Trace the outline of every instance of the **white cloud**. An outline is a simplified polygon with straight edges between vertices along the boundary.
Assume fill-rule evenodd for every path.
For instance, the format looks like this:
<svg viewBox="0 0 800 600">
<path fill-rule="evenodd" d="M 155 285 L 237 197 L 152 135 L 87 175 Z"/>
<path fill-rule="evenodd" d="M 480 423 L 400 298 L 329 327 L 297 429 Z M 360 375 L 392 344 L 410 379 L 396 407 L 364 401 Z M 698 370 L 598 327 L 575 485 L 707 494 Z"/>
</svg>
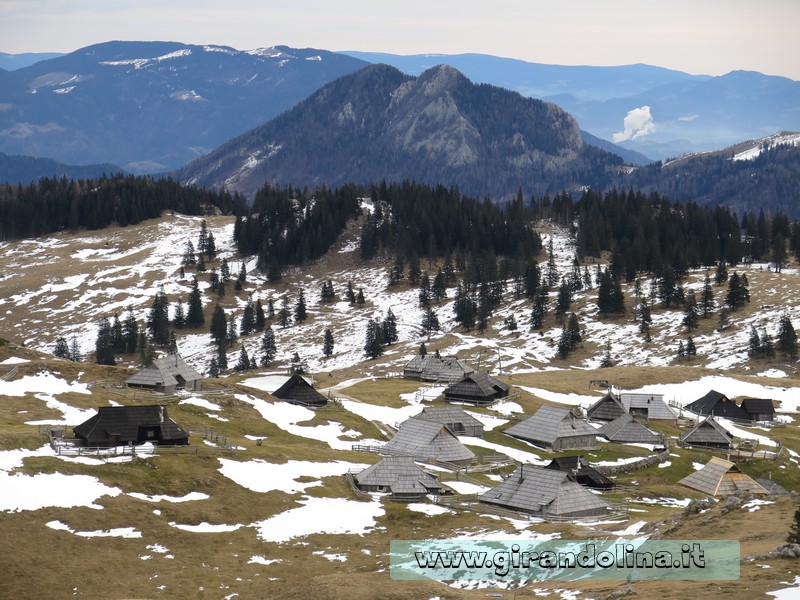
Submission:
<svg viewBox="0 0 800 600">
<path fill-rule="evenodd" d="M 616 143 L 628 140 L 634 140 L 647 135 L 655 130 L 655 125 L 650 111 L 650 107 L 646 105 L 639 108 L 634 109 L 628 112 L 623 122 L 624 127 L 624 131 L 613 134 L 612 141 Z"/>
</svg>

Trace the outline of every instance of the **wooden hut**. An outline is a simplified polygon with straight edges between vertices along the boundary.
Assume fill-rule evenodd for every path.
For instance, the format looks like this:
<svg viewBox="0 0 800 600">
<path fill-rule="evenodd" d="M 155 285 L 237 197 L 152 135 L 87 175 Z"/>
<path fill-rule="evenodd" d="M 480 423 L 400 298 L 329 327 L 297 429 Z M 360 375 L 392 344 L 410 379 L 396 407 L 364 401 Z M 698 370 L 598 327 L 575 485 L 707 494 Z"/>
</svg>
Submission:
<svg viewBox="0 0 800 600">
<path fill-rule="evenodd" d="M 358 488 L 367 492 L 389 493 L 391 499 L 399 501 L 416 502 L 422 502 L 428 494 L 438 495 L 441 491 L 441 487 L 436 477 L 420 468 L 411 456 L 388 456 L 382 458 L 379 462 L 365 469 L 354 476 L 355 483 Z"/>
<path fill-rule="evenodd" d="M 293 374 L 285 383 L 272 393 L 273 396 L 290 403 L 313 408 L 327 405 L 327 398 L 314 389 L 308 381 L 298 374 Z"/>
<path fill-rule="evenodd" d="M 577 456 L 558 457 L 554 459 L 545 467 L 546 469 L 562 471 L 568 473 L 573 480 L 586 487 L 597 489 L 607 490 L 613 488 L 614 482 L 593 467 L 581 456 Z"/>
<path fill-rule="evenodd" d="M 532 416 L 506 429 L 503 433 L 555 451 L 574 449 L 592 449 L 598 447 L 597 432 L 587 421 L 574 415 L 570 409 L 551 405 L 544 405 Z"/>
<path fill-rule="evenodd" d="M 604 436 L 610 441 L 620 443 L 662 444 L 663 443 L 659 435 L 650 430 L 642 424 L 637 421 L 628 413 L 625 413 L 614 420 L 603 425 L 597 432 L 600 435 Z"/>
<path fill-rule="evenodd" d="M 178 390 L 185 389 L 198 392 L 201 388 L 202 375 L 190 367 L 178 354 L 155 359 L 148 365 L 126 380 L 126 384 L 130 387 L 145 389 L 158 392 L 171 394 Z"/>
<path fill-rule="evenodd" d="M 463 445 L 449 428 L 438 423 L 413 417 L 401 424 L 395 436 L 382 447 L 381 454 L 410 456 L 421 461 L 431 461 L 451 464 L 460 467 L 467 466 L 474 460 L 475 456 L 470 450 Z"/>
<path fill-rule="evenodd" d="M 656 420 L 675 421 L 678 415 L 664 400 L 663 395 L 657 394 L 627 393 L 621 393 L 620 400 L 625 409 L 631 416 L 648 420 Z"/>
<path fill-rule="evenodd" d="M 772 400 L 764 399 L 749 398 L 743 400 L 741 406 L 748 415 L 748 419 L 755 421 L 773 421 L 776 412 Z"/>
<path fill-rule="evenodd" d="M 145 405 L 143 406 L 119 406 L 99 407 L 96 415 L 74 428 L 74 436 L 89 447 L 109 447 L 125 445 L 136 445 L 149 442 L 167 445 L 187 445 L 189 433 L 168 416 L 167 407 L 159 405 Z"/>
<path fill-rule="evenodd" d="M 498 399 L 508 397 L 510 386 L 490 376 L 484 371 L 477 371 L 468 375 L 463 379 L 444 390 L 445 400 L 449 402 L 458 402 L 479 405 L 487 405 Z"/>
<path fill-rule="evenodd" d="M 430 406 L 424 408 L 420 413 L 414 416 L 416 418 L 437 423 L 446 427 L 457 436 L 461 435 L 475 437 L 483 437 L 484 427 L 483 423 L 462 409 L 454 406 Z"/>
<path fill-rule="evenodd" d="M 590 419 L 606 421 L 612 421 L 622 415 L 628 413 L 620 400 L 615 394 L 609 393 L 600 399 L 587 409 L 587 417 Z"/>
<path fill-rule="evenodd" d="M 478 496 L 479 501 L 509 509 L 525 512 L 543 518 L 573 518 L 602 516 L 608 513 L 609 504 L 570 478 L 567 472 L 528 465 L 521 465 L 502 482 L 490 490 Z"/>
<path fill-rule="evenodd" d="M 722 427 L 713 417 L 709 417 L 698 424 L 688 432 L 680 435 L 679 440 L 682 445 L 693 446 L 704 448 L 717 449 L 731 449 L 733 446 L 733 439 L 729 432 Z"/>
<path fill-rule="evenodd" d="M 403 373 L 404 378 L 432 382 L 439 382 L 452 383 L 460 381 L 475 371 L 465 363 L 454 356 L 443 357 L 427 354 L 425 356 L 417 355 L 405 365 Z"/>
<path fill-rule="evenodd" d="M 707 415 L 742 420 L 751 420 L 746 410 L 737 404 L 731 399 L 719 392 L 712 390 L 700 398 L 685 406 L 686 410 L 699 415 Z"/>
<path fill-rule="evenodd" d="M 735 463 L 717 457 L 713 457 L 704 467 L 680 480 L 679 483 L 693 489 L 712 496 L 727 496 L 734 495 L 740 492 L 748 492 L 753 494 L 768 495 L 769 491 L 741 471 Z"/>
</svg>

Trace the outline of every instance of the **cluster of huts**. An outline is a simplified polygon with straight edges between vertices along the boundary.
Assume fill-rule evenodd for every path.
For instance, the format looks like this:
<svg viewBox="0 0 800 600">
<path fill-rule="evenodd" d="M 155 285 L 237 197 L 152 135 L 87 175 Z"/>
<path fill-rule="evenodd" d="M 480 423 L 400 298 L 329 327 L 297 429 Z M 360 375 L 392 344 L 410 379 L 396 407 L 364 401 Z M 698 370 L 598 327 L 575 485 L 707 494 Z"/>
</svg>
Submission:
<svg viewBox="0 0 800 600">
<path fill-rule="evenodd" d="M 483 437 L 484 425 L 478 418 L 456 405 L 428 406 L 398 426 L 395 436 L 381 448 L 381 461 L 353 475 L 353 484 L 362 491 L 384 493 L 396 501 L 419 501 L 451 492 L 417 463 L 435 464 L 454 469 L 465 468 L 475 460 L 475 454 L 459 440 L 459 436 Z M 564 406 L 544 405 L 532 415 L 505 429 L 505 434 L 551 451 L 591 450 L 599 447 L 598 436 L 612 442 L 664 445 L 662 437 L 646 426 L 653 421 L 676 421 L 678 416 L 661 395 L 609 392 L 586 410 L 586 417 Z M 495 487 L 476 496 L 480 502 L 545 518 L 574 518 L 606 515 L 611 506 L 591 490 L 609 490 L 614 482 L 589 464 L 581 455 L 556 457 L 545 467 L 521 464 Z M 188 444 L 189 433 L 169 417 L 166 405 L 100 407 L 94 416 L 74 428 L 75 438 L 87 446 L 100 447 L 152 443 L 172 445 Z M 456 358 L 427 355 L 414 357 L 404 368 L 404 377 L 429 382 L 447 382 L 443 397 L 447 403 L 481 406 L 509 396 L 510 386 Z M 679 437 L 681 444 L 714 449 L 730 449 L 734 443 L 731 434 L 716 421 L 715 416 L 749 422 L 772 420 L 776 411 L 770 400 L 748 399 L 739 404 L 714 390 L 684 408 L 705 418 Z M 127 386 L 169 394 L 182 389 L 200 391 L 203 377 L 176 354 L 155 360 L 127 380 Z M 733 462 L 714 457 L 701 469 L 679 481 L 688 487 L 715 496 L 747 491 L 756 494 L 768 494 L 769 482 L 757 482 L 744 475 Z M 278 399 L 307 407 L 322 407 L 329 401 L 302 376 L 294 374 L 272 394 Z"/>
</svg>

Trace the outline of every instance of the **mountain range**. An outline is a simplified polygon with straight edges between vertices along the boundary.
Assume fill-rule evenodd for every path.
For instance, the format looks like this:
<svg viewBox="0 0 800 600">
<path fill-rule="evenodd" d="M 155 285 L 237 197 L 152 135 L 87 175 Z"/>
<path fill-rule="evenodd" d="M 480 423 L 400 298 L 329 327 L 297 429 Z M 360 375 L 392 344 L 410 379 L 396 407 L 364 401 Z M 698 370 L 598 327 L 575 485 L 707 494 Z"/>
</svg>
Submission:
<svg viewBox="0 0 800 600">
<path fill-rule="evenodd" d="M 110 42 L 83 48 L 72 53 L 0 74 L 0 151 L 10 154 L 46 157 L 72 164 L 112 162 L 133 173 L 150 173 L 175 169 L 241 133 L 278 115 L 329 81 L 368 64 L 351 57 L 315 49 L 264 48 L 245 52 L 222 46 L 200 46 L 169 42 Z"/>
<path fill-rule="evenodd" d="M 722 76 L 696 75 L 642 64 L 608 67 L 546 65 L 477 54 L 404 56 L 380 53 L 346 52 L 350 55 L 369 62 L 390 64 L 411 75 L 417 75 L 434 64 L 452 65 L 474 82 L 497 85 L 557 104 L 575 117 L 583 129 L 593 135 L 642 153 L 655 161 L 691 153 L 717 150 L 746 140 L 760 138 L 783 130 L 800 131 L 800 81 L 748 71 L 734 71 Z M 635 128 L 626 128 L 626 118 L 634 110 L 632 117 Z"/>
<path fill-rule="evenodd" d="M 416 77 L 407 76 L 391 66 L 377 64 L 330 83 L 281 116 L 234 139 L 208 155 L 194 161 L 176 173 L 178 180 L 194 185 L 236 189 L 252 195 L 265 181 L 297 185 L 340 185 L 346 182 L 395 181 L 407 180 L 458 187 L 462 192 L 477 196 L 508 197 L 521 188 L 527 193 L 551 194 L 592 182 L 601 185 L 610 181 L 611 170 L 622 165 L 622 158 L 583 142 L 578 122 L 558 106 L 529 98 L 496 86 L 474 84 L 451 66 L 437 66 Z"/>
</svg>

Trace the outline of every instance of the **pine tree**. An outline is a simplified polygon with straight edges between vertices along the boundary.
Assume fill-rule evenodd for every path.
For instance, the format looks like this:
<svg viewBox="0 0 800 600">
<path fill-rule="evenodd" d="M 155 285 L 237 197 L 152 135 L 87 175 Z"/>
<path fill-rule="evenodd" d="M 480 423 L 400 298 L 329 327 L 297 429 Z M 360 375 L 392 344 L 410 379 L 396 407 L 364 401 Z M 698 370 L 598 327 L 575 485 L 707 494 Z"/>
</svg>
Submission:
<svg viewBox="0 0 800 600">
<path fill-rule="evenodd" d="M 356 297 L 353 289 L 352 282 L 348 280 L 347 285 L 346 293 L 345 294 L 345 298 L 350 304 L 354 304 L 356 301 Z"/>
<path fill-rule="evenodd" d="M 283 328 L 288 327 L 291 323 L 292 318 L 290 312 L 288 308 L 287 299 L 285 295 L 282 299 L 281 309 L 278 312 L 277 323 Z"/>
<path fill-rule="evenodd" d="M 246 349 L 243 344 L 240 349 L 238 360 L 234 367 L 234 371 L 241 372 L 245 371 L 250 369 L 250 361 Z"/>
<path fill-rule="evenodd" d="M 715 300 L 713 288 L 711 282 L 710 276 L 706 274 L 704 281 L 703 289 L 701 294 L 700 307 L 700 311 L 703 317 L 703 318 L 708 318 L 713 311 L 715 306 Z"/>
<path fill-rule="evenodd" d="M 645 342 L 648 343 L 651 341 L 651 327 L 652 319 L 650 306 L 646 298 L 642 298 L 640 306 L 640 331 L 645 337 Z"/>
<path fill-rule="evenodd" d="M 320 302 L 325 303 L 332 303 L 335 299 L 335 294 L 334 290 L 333 285 L 330 279 L 324 282 L 323 282 L 320 295 Z"/>
<path fill-rule="evenodd" d="M 419 260 L 417 256 L 413 255 L 409 260 L 409 264 L 408 281 L 410 285 L 415 286 L 419 283 L 422 274 Z"/>
<path fill-rule="evenodd" d="M 614 366 L 614 362 L 611 353 L 611 345 L 610 341 L 606 343 L 604 354 L 600 364 L 600 368 L 609 368 Z"/>
<path fill-rule="evenodd" d="M 95 355 L 96 363 L 100 365 L 115 365 L 116 361 L 113 349 L 113 334 L 111 326 L 107 319 L 102 319 L 98 325 L 98 331 L 95 348 Z"/>
<path fill-rule="evenodd" d="M 202 326 L 204 323 L 204 316 L 203 311 L 202 298 L 197 279 L 195 276 L 192 283 L 192 287 L 188 297 L 188 304 L 185 323 L 187 327 L 193 328 Z"/>
<path fill-rule="evenodd" d="M 677 354 L 678 358 L 683 358 L 685 355 L 685 349 L 684 345 L 683 340 L 679 340 L 679 345 L 677 350 Z"/>
<path fill-rule="evenodd" d="M 547 286 L 541 286 L 538 290 L 535 297 L 531 317 L 531 327 L 534 329 L 542 329 L 545 315 L 547 311 L 549 300 L 549 294 Z"/>
<path fill-rule="evenodd" d="M 121 354 L 125 352 L 125 348 L 126 346 L 121 323 L 117 314 L 114 313 L 111 328 L 112 332 L 113 348 L 115 354 Z"/>
<path fill-rule="evenodd" d="M 70 352 L 69 359 L 74 362 L 81 362 L 83 358 L 80 352 L 76 336 L 72 336 L 70 344 Z"/>
<path fill-rule="evenodd" d="M 719 287 L 723 283 L 728 280 L 728 273 L 726 264 L 725 260 L 719 260 L 716 266 L 715 273 L 715 282 Z"/>
<path fill-rule="evenodd" d="M 234 345 L 238 338 L 238 335 L 236 330 L 235 319 L 231 318 L 228 322 L 228 326 L 225 339 L 226 344 L 229 348 Z"/>
<path fill-rule="evenodd" d="M 174 332 L 171 332 L 169 342 L 167 347 L 167 351 L 169 355 L 176 355 L 179 353 L 178 348 L 177 339 Z"/>
<path fill-rule="evenodd" d="M 128 354 L 136 353 L 139 333 L 138 323 L 133 312 L 132 308 L 129 307 L 126 317 L 123 323 L 123 336 L 125 340 L 125 353 Z"/>
<path fill-rule="evenodd" d="M 562 280 L 558 293 L 555 310 L 556 319 L 560 323 L 562 323 L 566 314 L 570 307 L 572 302 L 572 292 L 570 287 L 565 279 Z"/>
<path fill-rule="evenodd" d="M 208 231 L 206 221 L 202 220 L 201 222 L 200 231 L 198 239 L 197 250 L 200 254 L 205 254 L 207 249 Z"/>
<path fill-rule="evenodd" d="M 228 367 L 227 355 L 226 353 L 224 340 L 217 344 L 217 361 L 220 372 L 224 372 Z"/>
<path fill-rule="evenodd" d="M 196 270 L 198 272 L 205 272 L 206 270 L 206 265 L 205 261 L 204 254 L 198 252 L 198 256 Z"/>
<path fill-rule="evenodd" d="M 218 344 L 222 342 L 226 339 L 228 325 L 224 309 L 218 304 L 217 304 L 212 315 L 210 330 L 211 337 L 214 342 Z"/>
<path fill-rule="evenodd" d="M 800 507 L 794 512 L 793 522 L 790 528 L 789 534 L 787 538 L 787 543 L 792 544 L 800 544 Z"/>
<path fill-rule="evenodd" d="M 256 330 L 256 320 L 255 309 L 251 299 L 248 299 L 243 311 L 240 326 L 240 335 L 244 337 Z"/>
<path fill-rule="evenodd" d="M 168 300 L 164 290 L 162 285 L 154 298 L 148 318 L 148 331 L 155 344 L 165 346 L 169 340 Z"/>
<path fill-rule="evenodd" d="M 755 327 L 756 326 L 751 326 L 748 345 L 748 356 L 751 358 L 756 358 L 760 357 L 762 352 L 761 341 L 760 337 Z"/>
<path fill-rule="evenodd" d="M 364 350 L 365 355 L 370 359 L 374 359 L 380 356 L 383 352 L 381 336 L 381 328 L 379 323 L 375 320 L 370 319 L 368 322 L 365 335 Z"/>
<path fill-rule="evenodd" d="M 139 356 L 139 361 L 142 366 L 147 366 L 151 364 L 154 358 L 154 352 L 144 331 L 140 331 L 137 342 L 137 349 Z"/>
<path fill-rule="evenodd" d="M 260 299 L 257 299 L 255 306 L 255 331 L 262 331 L 266 323 L 266 318 L 264 310 L 262 305 Z"/>
<path fill-rule="evenodd" d="M 276 349 L 275 338 L 271 326 L 268 325 L 265 329 L 261 341 L 262 363 L 263 366 L 267 366 L 271 364 L 275 357 L 277 352 Z"/>
<path fill-rule="evenodd" d="M 270 297 L 269 299 L 268 297 L 267 315 L 268 319 L 272 320 L 275 316 L 275 311 L 273 299 Z"/>
<path fill-rule="evenodd" d="M 293 355 L 289 370 L 291 374 L 305 375 L 308 371 L 308 367 L 306 362 L 302 360 L 298 352 L 295 352 Z"/>
<path fill-rule="evenodd" d="M 208 289 L 214 291 L 218 289 L 220 281 L 219 276 L 215 268 L 209 273 L 209 284 Z"/>
<path fill-rule="evenodd" d="M 551 236 L 548 243 L 548 257 L 546 274 L 547 284 L 549 288 L 553 288 L 559 283 L 559 275 L 556 264 L 552 236 Z"/>
<path fill-rule="evenodd" d="M 231 276 L 230 268 L 228 263 L 227 258 L 223 258 L 220 267 L 220 279 L 223 283 L 227 283 L 231 280 L 232 274 Z"/>
<path fill-rule="evenodd" d="M 59 337 L 56 341 L 54 350 L 53 355 L 58 358 L 66 359 L 70 359 L 70 353 L 69 346 L 65 338 Z"/>
<path fill-rule="evenodd" d="M 564 359 L 575 349 L 582 340 L 577 316 L 573 313 L 571 313 L 562 329 L 562 333 L 557 346 L 557 353 L 559 358 Z"/>
<path fill-rule="evenodd" d="M 303 289 L 301 287 L 298 294 L 297 301 L 294 308 L 294 316 L 295 320 L 299 323 L 304 322 L 307 318 L 306 306 Z"/>
<path fill-rule="evenodd" d="M 699 321 L 698 309 L 694 291 L 689 291 L 686 297 L 686 300 L 684 306 L 684 315 L 682 323 L 687 329 L 687 331 L 691 331 L 697 328 Z"/>
<path fill-rule="evenodd" d="M 173 321 L 174 326 L 179 329 L 183 328 L 186 324 L 186 316 L 184 310 L 183 303 L 181 298 L 179 298 L 177 304 Z"/>
<path fill-rule="evenodd" d="M 440 328 L 438 317 L 432 307 L 430 306 L 423 311 L 423 319 L 421 325 L 429 340 L 432 331 L 438 331 Z"/>
<path fill-rule="evenodd" d="M 790 361 L 796 361 L 798 354 L 798 337 L 792 324 L 791 321 L 787 315 L 783 315 L 780 320 L 779 326 L 778 343 L 778 348 Z"/>
<path fill-rule="evenodd" d="M 194 247 L 191 241 L 192 240 L 188 240 L 186 246 L 184 254 L 182 260 L 182 267 L 196 265 L 195 251 Z"/>
<path fill-rule="evenodd" d="M 687 340 L 685 349 L 686 353 L 686 356 L 696 356 L 696 347 L 692 337 L 689 337 Z"/>
<path fill-rule="evenodd" d="M 207 238 L 206 245 L 205 256 L 210 260 L 214 259 L 216 255 L 216 249 L 215 240 L 212 232 L 209 231 Z"/>
<path fill-rule="evenodd" d="M 334 348 L 334 338 L 332 333 L 330 329 L 326 328 L 324 332 L 323 343 L 323 354 L 325 357 L 329 357 L 333 354 Z"/>
<path fill-rule="evenodd" d="M 363 291 L 363 288 L 359 288 L 358 292 L 356 295 L 355 300 L 356 304 L 360 305 L 364 305 L 366 301 L 365 298 Z"/>
<path fill-rule="evenodd" d="M 761 352 L 763 357 L 769 359 L 775 359 L 775 347 L 774 342 L 771 335 L 766 332 L 766 330 L 762 330 L 761 335 Z"/>
<path fill-rule="evenodd" d="M 243 260 L 241 263 L 237 280 L 242 283 L 245 283 L 247 279 L 247 275 L 246 262 Z"/>
<path fill-rule="evenodd" d="M 420 307 L 425 308 L 429 306 L 432 294 L 431 291 L 431 284 L 427 272 L 423 272 L 420 281 L 420 286 L 418 296 L 418 302 Z"/>
<path fill-rule="evenodd" d="M 391 308 L 387 308 L 387 313 L 382 323 L 382 338 L 384 343 L 388 345 L 398 341 L 398 335 L 396 318 Z"/>
<path fill-rule="evenodd" d="M 216 356 L 211 358 L 209 366 L 209 377 L 214 378 L 219 377 L 220 373 L 218 362 Z"/>
<path fill-rule="evenodd" d="M 401 255 L 397 253 L 393 265 L 389 268 L 388 279 L 388 285 L 393 286 L 399 284 L 404 278 L 404 272 L 405 268 L 403 259 Z"/>
<path fill-rule="evenodd" d="M 746 279 L 740 276 L 735 270 L 729 280 L 729 285 L 726 297 L 726 303 L 732 310 L 736 310 L 742 307 L 751 300 Z"/>
</svg>

